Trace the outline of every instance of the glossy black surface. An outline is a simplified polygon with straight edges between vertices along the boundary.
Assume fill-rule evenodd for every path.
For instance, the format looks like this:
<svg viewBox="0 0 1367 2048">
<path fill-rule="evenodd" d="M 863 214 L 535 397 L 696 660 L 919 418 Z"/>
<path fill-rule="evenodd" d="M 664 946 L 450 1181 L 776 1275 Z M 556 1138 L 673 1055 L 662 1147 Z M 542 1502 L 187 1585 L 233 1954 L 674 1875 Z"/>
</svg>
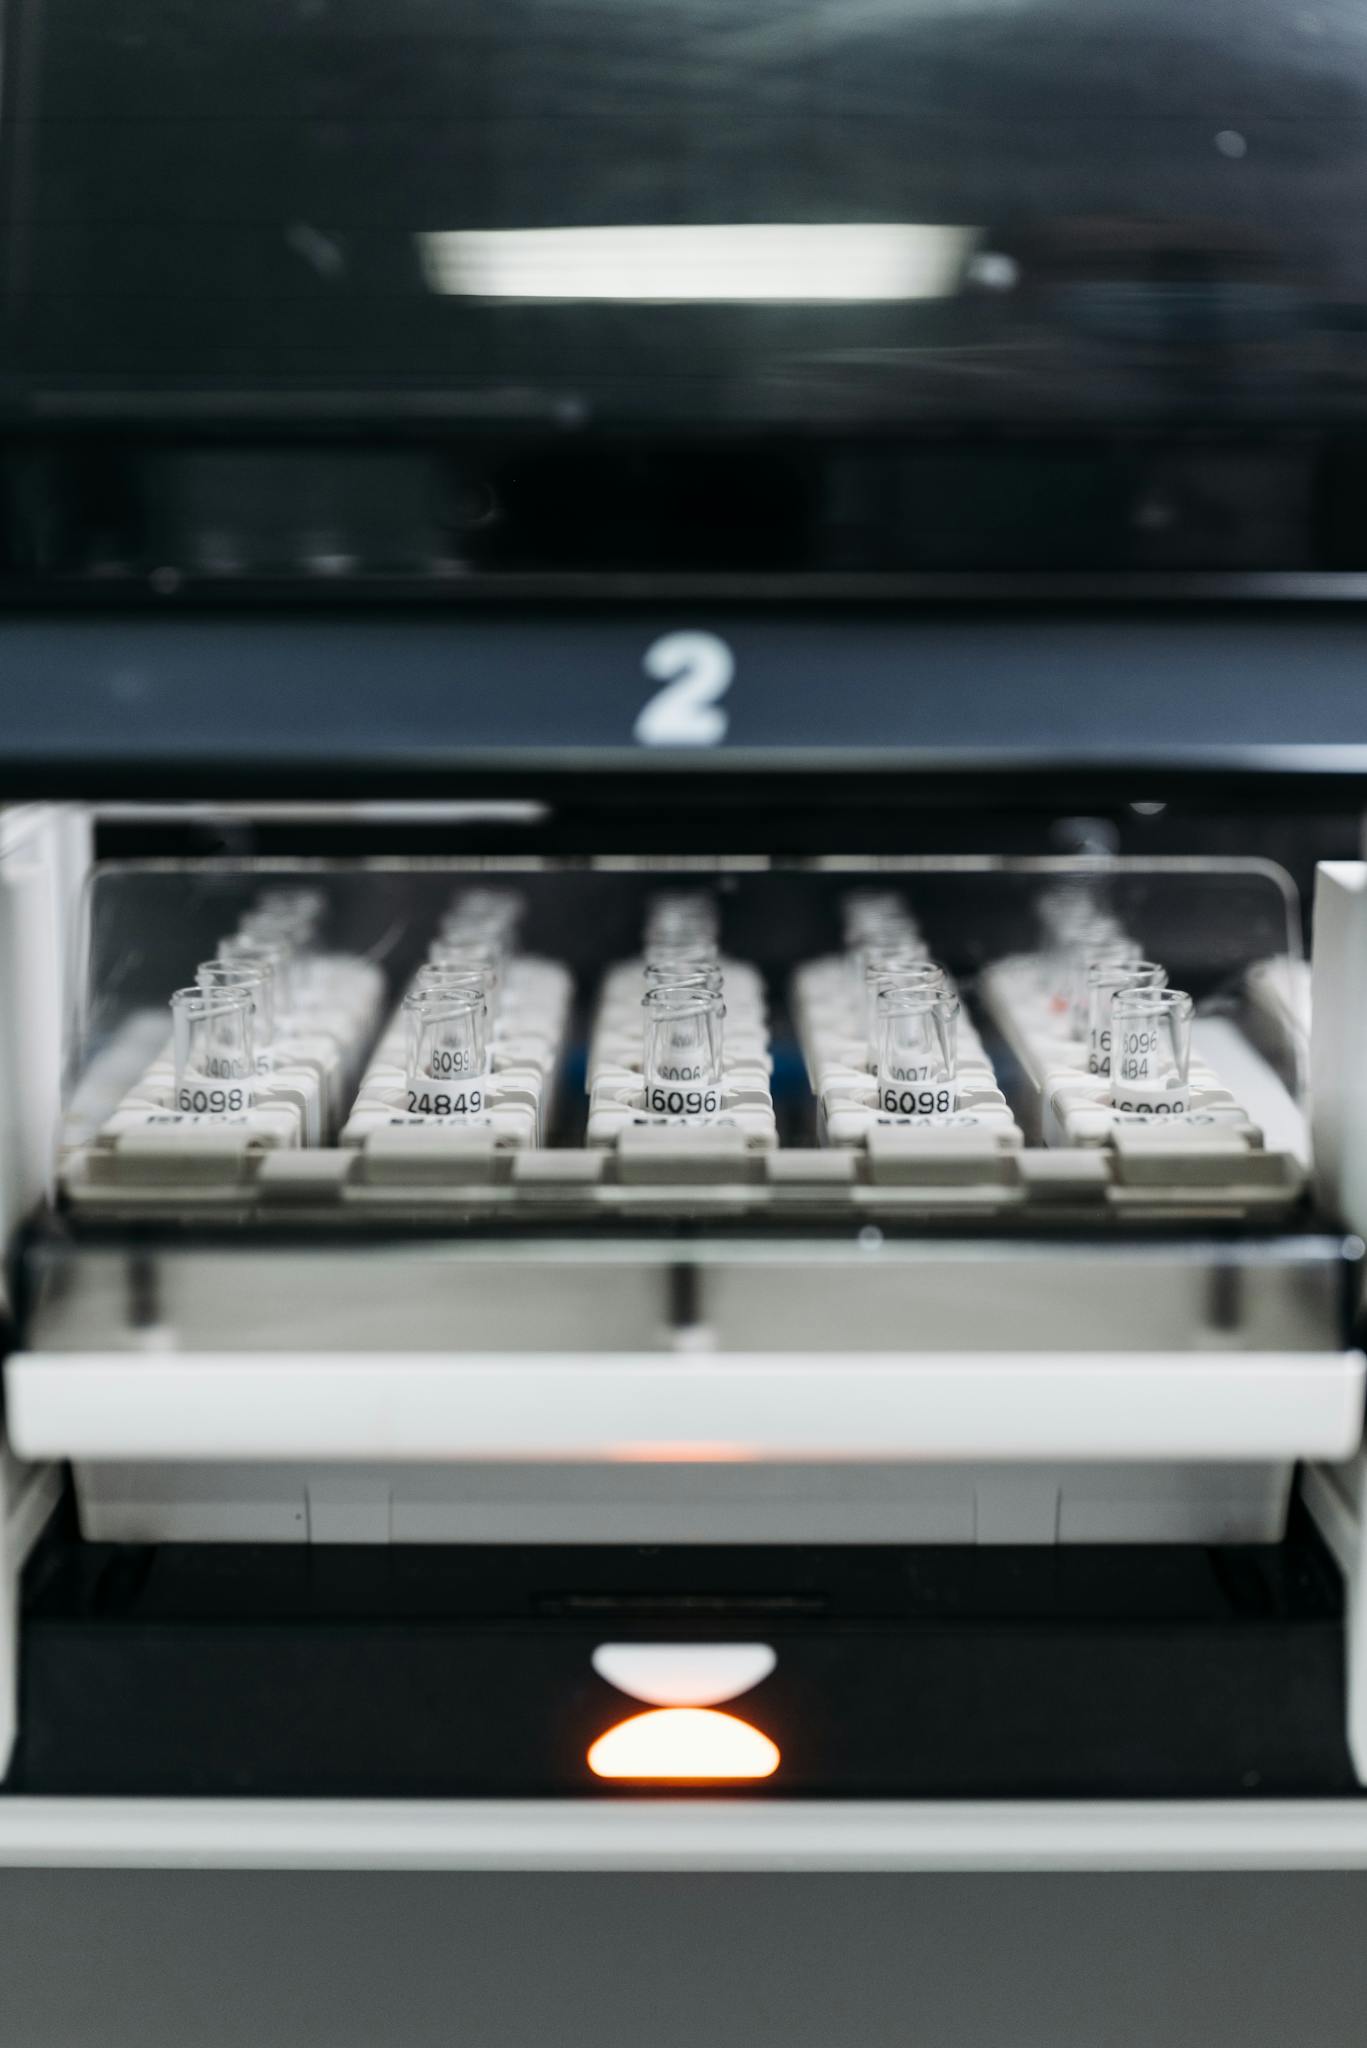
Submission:
<svg viewBox="0 0 1367 2048">
<path fill-rule="evenodd" d="M 186 0 L 21 0 L 6 13 L 5 375 L 10 404 L 53 412 L 187 408 L 231 417 L 282 404 L 579 428 L 613 419 L 828 422 L 1158 418 L 1294 420 L 1360 411 L 1367 396 L 1367 260 L 1359 221 L 1367 142 L 1367 15 L 1356 0 L 551 0 L 253 0 L 210 9 Z M 434 291 L 419 237 L 436 231 L 690 224 L 956 225 L 973 233 L 944 297 L 824 306 L 495 301 Z"/>
<path fill-rule="evenodd" d="M 29 1565 L 21 1660 L 20 1737 L 6 1789 L 16 1793 L 178 1796 L 619 1797 L 680 1788 L 604 1784 L 586 1766 L 588 1746 L 641 1707 L 594 1673 L 591 1653 L 602 1641 L 769 1642 L 777 1652 L 776 1670 L 731 1707 L 776 1740 L 783 1758 L 772 1779 L 733 1788 L 763 1798 L 1346 1795 L 1358 1790 L 1345 1749 L 1341 1596 L 1336 1572 L 1316 1534 L 1300 1523 L 1281 1547 L 1010 1549 L 439 1547 L 84 1545 L 53 1536 Z"/>
<path fill-rule="evenodd" d="M 492 588 L 536 601 L 574 586 L 618 598 L 690 583 L 693 595 L 943 594 L 947 578 L 1149 575 L 1224 595 L 1254 574 L 1295 578 L 1298 596 L 1367 570 L 1367 272 L 1358 214 L 1367 158 L 1367 13 L 1348 0 L 391 0 L 249 0 L 208 10 L 188 0 L 11 0 L 0 46 L 0 603 L 99 588 L 148 599 L 348 592 L 459 604 Z M 768 259 L 733 255 L 736 232 L 834 232 L 835 243 L 780 261 L 787 301 L 748 302 Z M 891 230 L 899 298 L 860 297 L 840 266 Z M 565 233 L 643 229 L 645 245 L 595 269 Z M 491 276 L 451 262 L 451 236 L 499 236 Z M 698 228 L 712 238 L 691 255 L 670 237 Z M 527 274 L 525 235 L 554 239 Z"/>
</svg>

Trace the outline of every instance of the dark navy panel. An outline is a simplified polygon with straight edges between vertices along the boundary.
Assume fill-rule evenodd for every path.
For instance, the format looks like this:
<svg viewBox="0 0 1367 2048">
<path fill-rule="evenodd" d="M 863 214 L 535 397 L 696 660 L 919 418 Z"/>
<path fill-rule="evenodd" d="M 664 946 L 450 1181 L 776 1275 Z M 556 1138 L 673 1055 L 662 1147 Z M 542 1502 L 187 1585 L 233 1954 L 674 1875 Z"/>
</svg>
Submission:
<svg viewBox="0 0 1367 2048">
<path fill-rule="evenodd" d="M 216 775 L 218 793 L 260 779 L 383 790 L 503 768 L 858 767 L 878 770 L 1165 767 L 1367 776 L 1367 618 L 1353 609 L 1239 612 L 821 614 L 738 612 L 683 616 L 653 609 L 636 613 L 414 615 L 13 619 L 0 624 L 0 786 L 9 797 L 67 784 L 85 793 L 126 786 L 135 774 Z M 660 674 L 677 670 L 679 655 L 646 674 L 648 650 L 680 632 L 716 636 L 735 672 L 723 690 L 715 665 L 696 698 L 659 714 Z M 636 722 L 655 699 L 647 734 L 715 739 L 715 744 L 642 744 Z"/>
</svg>

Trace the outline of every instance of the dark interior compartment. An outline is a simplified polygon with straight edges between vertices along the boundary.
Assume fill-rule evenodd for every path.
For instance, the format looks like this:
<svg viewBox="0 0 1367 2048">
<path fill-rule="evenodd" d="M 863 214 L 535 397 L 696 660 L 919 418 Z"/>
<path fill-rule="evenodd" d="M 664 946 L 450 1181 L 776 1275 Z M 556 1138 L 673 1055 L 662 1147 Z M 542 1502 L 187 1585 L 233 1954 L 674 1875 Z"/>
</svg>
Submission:
<svg viewBox="0 0 1367 2048">
<path fill-rule="evenodd" d="M 732 1706 L 777 1741 L 783 1759 L 773 1779 L 735 1789 L 758 1798 L 1224 1797 L 1349 1795 L 1357 1791 L 1345 1743 L 1342 1597 L 1336 1568 L 1301 1514 L 1280 1547 L 1124 1549 L 515 1549 L 81 1545 L 56 1532 L 31 1559 L 25 1582 L 20 1740 L 6 1789 L 17 1794 L 192 1796 L 641 1797 L 642 1787 L 603 1785 L 586 1768 L 587 1746 L 638 1707 L 594 1674 L 589 1657 L 602 1641 L 767 1641 L 779 1654 L 774 1673 Z"/>
</svg>

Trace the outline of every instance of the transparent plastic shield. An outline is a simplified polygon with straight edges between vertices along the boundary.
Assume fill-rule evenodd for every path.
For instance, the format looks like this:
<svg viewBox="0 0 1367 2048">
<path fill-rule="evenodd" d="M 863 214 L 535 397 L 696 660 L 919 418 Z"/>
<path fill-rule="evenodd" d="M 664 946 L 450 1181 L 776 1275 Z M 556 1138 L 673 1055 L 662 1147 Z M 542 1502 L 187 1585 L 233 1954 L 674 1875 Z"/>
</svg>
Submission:
<svg viewBox="0 0 1367 2048">
<path fill-rule="evenodd" d="M 97 869 L 89 890 L 85 954 L 75 981 L 67 1091 L 67 1143 L 88 1142 L 141 1072 L 171 1051 L 170 997 L 217 960 L 249 969 L 288 937 L 287 998 L 265 1036 L 286 1045 L 338 1031 L 335 968 L 371 993 L 344 1044 L 332 1132 L 343 1122 L 365 1066 L 420 974 L 430 983 L 457 954 L 487 962 L 501 912 L 477 892 L 516 894 L 521 955 L 550 962 L 572 985 L 560 1092 L 538 1140 L 554 1148 L 583 1144 L 584 1106 L 575 1078 L 585 1065 L 594 1006 L 609 970 L 636 960 L 635 1005 L 647 984 L 643 951 L 650 917 L 683 927 L 690 946 L 705 927 L 730 1008 L 734 973 L 742 970 L 768 998 L 773 1098 L 783 1148 L 818 1143 L 817 1105 L 798 1047 L 790 994 L 794 973 L 815 960 L 849 961 L 852 1060 L 873 1071 L 862 949 L 871 943 L 860 904 L 895 901 L 915 927 L 920 956 L 943 965 L 967 1024 L 983 1024 L 982 972 L 1010 960 L 1036 961 L 1038 974 L 1055 977 L 1061 1026 L 1076 1007 L 1077 961 L 1062 942 L 1072 903 L 1119 935 L 1119 951 L 1159 966 L 1169 986 L 1192 995 L 1198 1038 L 1209 1019 L 1225 1018 L 1272 1058 L 1295 1096 L 1301 1083 L 1297 1038 L 1263 994 L 1295 983 L 1303 972 L 1300 905 L 1286 872 L 1263 860 L 971 858 L 861 861 L 832 858 L 812 869 L 613 870 L 397 860 L 348 863 L 171 862 L 114 864 Z M 309 915 L 301 926 L 289 892 L 307 894 Z M 1078 1036 L 1084 1052 L 1088 1028 L 1084 977 Z M 476 893 L 453 927 L 452 903 Z M 499 1032 L 515 1030 L 489 1006 Z M 494 1067 L 510 1064 L 494 1045 Z"/>
</svg>

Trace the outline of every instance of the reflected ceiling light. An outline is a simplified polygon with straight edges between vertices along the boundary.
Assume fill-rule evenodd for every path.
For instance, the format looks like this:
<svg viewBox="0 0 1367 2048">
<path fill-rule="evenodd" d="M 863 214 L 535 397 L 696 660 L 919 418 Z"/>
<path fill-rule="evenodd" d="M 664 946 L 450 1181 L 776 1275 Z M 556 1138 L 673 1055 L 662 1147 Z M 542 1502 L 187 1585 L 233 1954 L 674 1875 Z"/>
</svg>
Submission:
<svg viewBox="0 0 1367 2048">
<path fill-rule="evenodd" d="M 982 230 L 965 226 L 905 223 L 845 224 L 758 224 L 423 231 L 416 238 L 427 284 L 436 293 L 474 297 L 549 300 L 653 302 L 778 302 L 803 303 L 917 300 L 950 296 L 956 292 Z"/>
<path fill-rule="evenodd" d="M 711 1709 L 686 1707 L 647 1711 L 618 1724 L 597 1739 L 588 1751 L 588 1767 L 600 1778 L 616 1780 L 719 1781 L 754 1780 L 770 1777 L 781 1762 L 779 1748 L 760 1731 L 736 1716 Z"/>
</svg>

